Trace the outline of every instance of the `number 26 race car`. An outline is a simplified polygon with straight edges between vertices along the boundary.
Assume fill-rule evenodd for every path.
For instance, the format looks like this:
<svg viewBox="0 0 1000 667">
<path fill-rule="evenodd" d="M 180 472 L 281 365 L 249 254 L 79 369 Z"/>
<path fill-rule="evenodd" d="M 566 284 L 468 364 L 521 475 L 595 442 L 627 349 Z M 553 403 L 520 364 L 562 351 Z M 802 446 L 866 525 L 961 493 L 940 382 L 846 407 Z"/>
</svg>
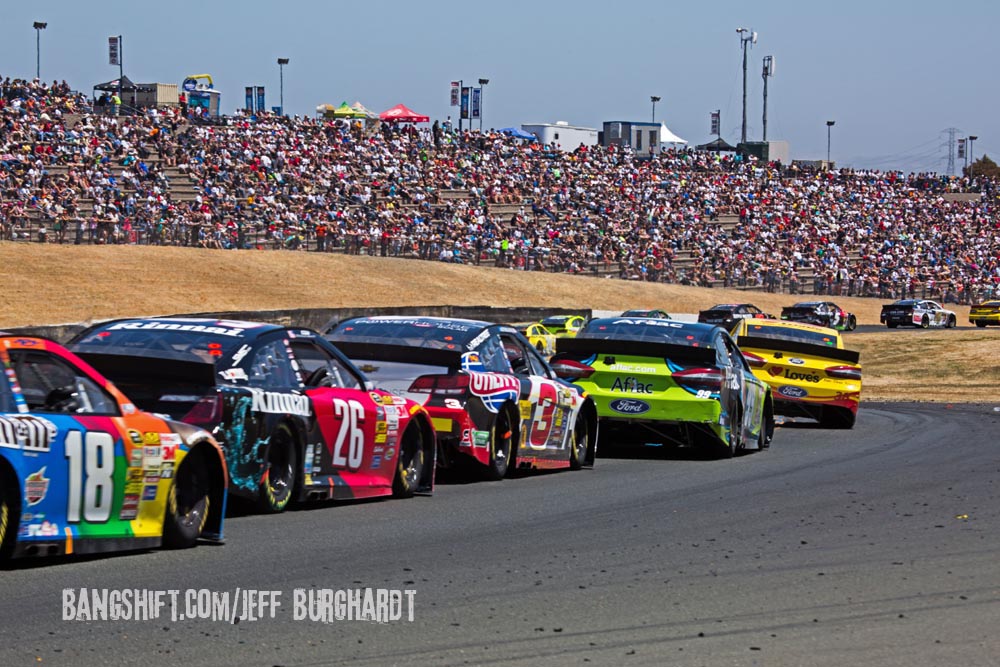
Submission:
<svg viewBox="0 0 1000 667">
<path fill-rule="evenodd" d="M 192 547 L 199 538 L 221 540 L 226 501 L 226 467 L 220 447 L 207 431 L 142 412 L 112 384 L 63 347 L 43 338 L 0 335 L 0 359 L 5 373 L 0 379 L 0 558 L 88 553 L 158 547 Z"/>
</svg>

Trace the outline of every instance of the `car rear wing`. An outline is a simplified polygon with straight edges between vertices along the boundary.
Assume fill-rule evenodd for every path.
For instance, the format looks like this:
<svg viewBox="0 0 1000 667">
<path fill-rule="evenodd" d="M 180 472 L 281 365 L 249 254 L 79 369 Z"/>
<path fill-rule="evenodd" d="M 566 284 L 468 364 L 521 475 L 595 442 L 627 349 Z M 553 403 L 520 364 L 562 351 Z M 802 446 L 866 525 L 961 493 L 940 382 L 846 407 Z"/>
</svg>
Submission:
<svg viewBox="0 0 1000 667">
<path fill-rule="evenodd" d="M 758 336 L 738 336 L 736 343 L 741 348 L 754 348 L 812 355 L 855 364 L 859 363 L 860 353 L 856 351 L 831 347 L 817 344 Z"/>
<path fill-rule="evenodd" d="M 556 338 L 556 354 L 567 353 L 587 355 L 593 354 L 637 356 L 676 360 L 683 360 L 706 365 L 716 365 L 716 350 L 709 348 L 695 347 L 664 342 L 624 339 L 575 337 L 577 338 Z"/>
<path fill-rule="evenodd" d="M 328 340 L 350 359 L 355 362 L 360 360 L 375 361 L 405 362 L 447 367 L 451 369 L 461 368 L 462 362 L 462 349 L 450 350 L 391 344 L 385 344 L 366 341 L 351 341 L 327 338 Z"/>
</svg>

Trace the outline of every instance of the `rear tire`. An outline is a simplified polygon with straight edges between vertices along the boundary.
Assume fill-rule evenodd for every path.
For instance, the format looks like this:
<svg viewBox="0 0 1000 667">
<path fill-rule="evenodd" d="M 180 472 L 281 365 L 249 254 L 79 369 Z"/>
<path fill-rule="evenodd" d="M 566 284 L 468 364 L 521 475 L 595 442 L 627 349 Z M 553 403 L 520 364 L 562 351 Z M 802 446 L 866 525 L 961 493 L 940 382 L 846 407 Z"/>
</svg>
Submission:
<svg viewBox="0 0 1000 667">
<path fill-rule="evenodd" d="M 16 492 L 18 488 L 16 479 L 11 471 L 5 468 L 0 468 L 0 562 L 8 560 L 13 555 L 16 542 L 20 514 Z"/>
<path fill-rule="evenodd" d="M 578 470 L 582 468 L 587 458 L 590 444 L 589 439 L 589 427 L 586 419 L 581 410 L 577 417 L 571 437 L 570 450 L 570 457 L 569 461 L 571 470 Z"/>
<path fill-rule="evenodd" d="M 889 329 L 893 329 L 897 328 L 898 324 L 894 322 L 887 322 L 887 326 Z"/>
<path fill-rule="evenodd" d="M 946 324 L 946 328 L 955 328 L 956 326 L 956 318 L 952 316 L 950 316 Z"/>
<path fill-rule="evenodd" d="M 857 321 L 855 315 L 851 314 L 848 318 L 847 331 L 854 331 L 857 326 Z"/>
<path fill-rule="evenodd" d="M 266 469 L 262 477 L 258 491 L 257 504 L 260 510 L 267 513 L 279 513 L 285 510 L 292 499 L 297 486 L 298 462 L 298 453 L 295 440 L 288 426 L 281 424 L 271 435 L 266 454 Z"/>
<path fill-rule="evenodd" d="M 742 431 L 742 415 L 741 411 L 737 411 L 729 423 L 728 430 L 728 443 L 721 440 L 718 441 L 717 448 L 717 457 L 721 459 L 729 459 L 735 457 L 737 450 L 741 447 L 740 438 Z"/>
<path fill-rule="evenodd" d="M 977 321 L 976 323 L 975 321 L 976 326 L 981 328 L 985 328 L 987 325 L 986 323 L 981 321 Z"/>
<path fill-rule="evenodd" d="M 203 452 L 197 449 L 185 456 L 176 472 L 168 494 L 163 527 L 163 547 L 174 549 L 190 548 L 195 545 L 207 522 L 211 507 L 211 494 L 212 488 L 209 468 L 205 461 Z"/>
<path fill-rule="evenodd" d="M 845 408 L 826 406 L 823 410 L 819 420 L 822 427 L 832 429 L 853 429 L 856 419 L 856 414 Z"/>
<path fill-rule="evenodd" d="M 508 406 L 504 406 L 497 415 L 490 444 L 489 462 L 487 466 L 487 476 L 490 480 L 498 481 L 503 479 L 511 468 L 513 453 L 514 434 Z"/>
<path fill-rule="evenodd" d="M 395 475 L 393 483 L 393 496 L 399 498 L 408 498 L 413 496 L 420 487 L 425 466 L 425 450 L 422 431 L 418 424 L 414 421 L 404 434 L 399 450 Z"/>
</svg>

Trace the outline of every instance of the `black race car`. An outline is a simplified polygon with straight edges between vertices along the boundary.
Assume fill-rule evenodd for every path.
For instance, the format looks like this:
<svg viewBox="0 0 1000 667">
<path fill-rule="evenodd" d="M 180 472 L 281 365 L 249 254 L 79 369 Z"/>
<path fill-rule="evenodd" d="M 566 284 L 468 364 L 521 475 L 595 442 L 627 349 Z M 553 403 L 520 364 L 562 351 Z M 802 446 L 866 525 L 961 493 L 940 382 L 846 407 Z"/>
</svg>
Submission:
<svg viewBox="0 0 1000 667">
<path fill-rule="evenodd" d="M 621 317 L 636 318 L 670 319 L 670 315 L 665 311 L 661 309 L 634 309 L 625 311 L 621 315 Z"/>
<path fill-rule="evenodd" d="M 71 349 L 126 391 L 138 407 L 210 430 L 225 450 L 232 494 L 257 501 L 260 510 L 278 512 L 292 500 L 364 498 L 385 495 L 407 496 L 431 490 L 434 468 L 434 434 L 430 417 L 419 404 L 370 387 L 361 372 L 331 344 L 314 331 L 259 323 L 205 319 L 154 318 L 108 321 L 85 330 L 70 343 Z"/>
<path fill-rule="evenodd" d="M 856 329 L 857 323 L 856 316 L 845 311 L 834 303 L 825 301 L 809 301 L 797 303 L 789 307 L 783 307 L 781 314 L 782 320 L 806 323 L 832 328 L 843 331 L 852 331 Z"/>
<path fill-rule="evenodd" d="M 593 402 L 577 387 L 559 379 L 531 343 L 512 326 L 469 320 L 433 317 L 381 316 L 350 319 L 328 327 L 327 337 L 381 387 L 424 406 L 433 419 L 439 445 L 438 465 L 448 467 L 466 460 L 477 462 L 490 479 L 499 479 L 515 468 L 577 468 L 594 463 L 597 441 L 597 413 Z"/>
<path fill-rule="evenodd" d="M 743 303 L 741 304 L 718 304 L 707 310 L 699 311 L 698 322 L 712 324 L 722 327 L 728 331 L 732 331 L 741 319 L 774 319 L 773 315 L 765 313 L 753 304 Z"/>
</svg>

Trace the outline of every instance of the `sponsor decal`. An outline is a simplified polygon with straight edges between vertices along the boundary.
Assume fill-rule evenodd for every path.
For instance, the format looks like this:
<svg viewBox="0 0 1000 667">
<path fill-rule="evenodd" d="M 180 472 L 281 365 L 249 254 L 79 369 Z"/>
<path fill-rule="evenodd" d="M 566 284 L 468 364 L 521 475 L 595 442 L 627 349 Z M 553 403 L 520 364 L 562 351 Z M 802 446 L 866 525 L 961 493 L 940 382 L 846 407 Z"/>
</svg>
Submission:
<svg viewBox="0 0 1000 667">
<path fill-rule="evenodd" d="M 33 416 L 23 415 L 9 415 L 0 418 L 0 446 L 21 449 L 29 453 L 40 453 L 49 452 L 51 443 L 58 433 L 57 427 L 51 422 L 45 419 Z"/>
<path fill-rule="evenodd" d="M 197 332 L 236 337 L 240 337 L 244 335 L 243 329 L 231 328 L 224 326 L 212 326 L 200 324 L 184 324 L 176 322 L 123 322 L 109 326 L 107 330 L 164 330 Z M 221 322 L 216 324 L 225 324 Z"/>
<path fill-rule="evenodd" d="M 155 432 L 146 432 L 143 436 L 143 443 L 146 445 L 160 445 L 160 434 Z"/>
<path fill-rule="evenodd" d="M 375 424 L 376 429 L 376 433 L 386 433 L 388 428 L 387 423 L 383 421 L 380 421 Z"/>
<path fill-rule="evenodd" d="M 386 450 L 385 454 L 385 458 L 387 459 L 391 459 L 395 456 L 396 452 L 397 451 L 393 448 L 391 447 Z"/>
<path fill-rule="evenodd" d="M 472 430 L 472 444 L 476 447 L 488 447 L 490 440 L 490 432 L 488 431 Z"/>
<path fill-rule="evenodd" d="M 45 498 L 50 483 L 50 479 L 43 476 L 47 468 L 43 466 L 41 469 L 29 475 L 25 479 L 25 497 L 29 506 L 37 505 Z"/>
<path fill-rule="evenodd" d="M 142 500 L 147 501 L 155 499 L 157 494 L 157 485 L 149 485 L 143 487 Z"/>
<path fill-rule="evenodd" d="M 484 330 L 471 340 L 469 342 L 466 347 L 470 351 L 475 349 L 482 343 L 490 337 L 490 332 L 487 328 L 486 330 Z"/>
<path fill-rule="evenodd" d="M 140 446 L 138 446 L 133 448 L 130 454 L 130 460 L 129 465 L 135 468 L 141 468 L 142 464 L 143 456 L 143 448 Z"/>
<path fill-rule="evenodd" d="M 660 320 L 643 319 L 639 320 L 629 319 L 617 319 L 612 324 L 642 325 L 647 326 L 660 327 L 678 329 L 683 329 L 685 325 L 682 323 Z"/>
<path fill-rule="evenodd" d="M 609 366 L 609 370 L 614 371 L 637 373 L 648 373 L 653 374 L 658 372 L 655 367 L 647 366 L 642 366 L 620 363 L 615 363 Z"/>
<path fill-rule="evenodd" d="M 145 475 L 143 479 L 144 484 L 148 485 L 151 484 L 158 484 L 160 480 L 160 475 L 158 470 L 153 472 Z"/>
<path fill-rule="evenodd" d="M 784 377 L 788 379 L 804 381 L 814 383 L 820 382 L 820 377 L 817 375 L 809 373 L 802 373 L 785 369 L 784 373 Z"/>
<path fill-rule="evenodd" d="M 379 434 L 376 434 L 374 438 L 374 443 L 385 443 L 387 440 L 387 434 L 383 433 Z"/>
<path fill-rule="evenodd" d="M 129 437 L 132 443 L 136 445 L 143 445 L 142 437 L 139 431 L 133 429 L 129 429 L 128 432 Z"/>
<path fill-rule="evenodd" d="M 227 369 L 219 372 L 220 375 L 223 379 L 231 382 L 242 381 L 248 381 L 248 376 L 244 369 L 237 367 Z"/>
<path fill-rule="evenodd" d="M 613 391 L 639 393 L 652 394 L 652 383 L 643 383 L 634 377 L 628 376 L 624 378 L 615 378 L 614 382 L 611 389 Z"/>
<path fill-rule="evenodd" d="M 461 366 L 463 370 L 480 372 L 485 372 L 486 368 L 482 363 L 480 355 L 478 352 L 467 352 L 462 355 Z"/>
<path fill-rule="evenodd" d="M 232 364 L 235 366 L 239 364 L 246 356 L 251 350 L 251 346 L 244 344 L 233 354 L 232 359 Z"/>
<path fill-rule="evenodd" d="M 772 376 L 777 376 L 782 374 L 784 370 L 781 366 L 772 366 L 768 369 L 768 373 Z"/>
<path fill-rule="evenodd" d="M 777 391 L 782 396 L 793 398 L 803 398 L 808 395 L 808 391 L 806 389 L 796 386 L 786 385 L 778 388 Z"/>
<path fill-rule="evenodd" d="M 170 479 L 173 477 L 174 469 L 174 462 L 164 462 L 161 471 L 160 475 L 161 479 Z"/>
<path fill-rule="evenodd" d="M 163 459 L 161 446 L 148 446 L 143 448 L 143 469 L 157 469 L 161 466 Z"/>
<path fill-rule="evenodd" d="M 516 400 L 520 391 L 520 381 L 513 376 L 497 373 L 484 373 L 470 372 L 470 390 L 472 394 L 481 398 L 486 408 L 491 412 L 496 413 L 505 402 Z"/>
<path fill-rule="evenodd" d="M 309 397 L 305 395 L 265 391 L 251 387 L 252 400 L 251 411 L 275 414 L 292 414 L 308 418 L 311 414 L 311 405 Z"/>
<path fill-rule="evenodd" d="M 30 537 L 51 537 L 59 535 L 59 528 L 57 524 L 48 521 L 44 521 L 40 524 L 31 524 L 27 526 L 27 535 Z"/>
<path fill-rule="evenodd" d="M 373 469 L 379 468 L 382 460 L 382 457 L 379 455 L 374 455 L 372 458 L 370 467 Z"/>
<path fill-rule="evenodd" d="M 790 358 L 787 360 L 790 364 L 797 365 L 804 365 L 806 361 L 800 358 Z"/>
<path fill-rule="evenodd" d="M 624 398 L 612 400 L 609 404 L 609 408 L 613 411 L 621 414 L 634 415 L 638 415 L 647 412 L 651 409 L 650 405 L 644 401 L 636 399 L 630 399 Z"/>
</svg>

